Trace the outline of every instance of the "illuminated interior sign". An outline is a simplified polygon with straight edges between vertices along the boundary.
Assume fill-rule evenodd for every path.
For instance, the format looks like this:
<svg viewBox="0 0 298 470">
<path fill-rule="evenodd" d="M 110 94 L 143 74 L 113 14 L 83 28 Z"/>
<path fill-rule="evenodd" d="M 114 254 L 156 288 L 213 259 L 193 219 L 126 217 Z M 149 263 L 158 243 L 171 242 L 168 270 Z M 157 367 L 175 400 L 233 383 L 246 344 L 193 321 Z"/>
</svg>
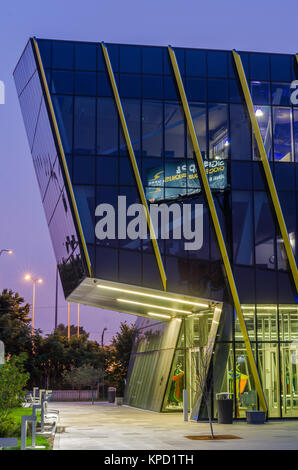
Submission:
<svg viewBox="0 0 298 470">
<path fill-rule="evenodd" d="M 146 196 L 148 201 L 153 202 L 161 200 L 176 199 L 181 196 L 187 196 L 201 193 L 201 185 L 199 180 L 196 166 L 194 160 L 190 159 L 187 163 L 185 160 L 176 160 L 173 162 L 167 162 L 164 169 L 161 166 L 147 170 Z M 204 162 L 206 172 L 209 177 L 209 183 L 212 190 L 224 190 L 227 186 L 227 164 L 226 160 L 213 160 Z"/>
</svg>

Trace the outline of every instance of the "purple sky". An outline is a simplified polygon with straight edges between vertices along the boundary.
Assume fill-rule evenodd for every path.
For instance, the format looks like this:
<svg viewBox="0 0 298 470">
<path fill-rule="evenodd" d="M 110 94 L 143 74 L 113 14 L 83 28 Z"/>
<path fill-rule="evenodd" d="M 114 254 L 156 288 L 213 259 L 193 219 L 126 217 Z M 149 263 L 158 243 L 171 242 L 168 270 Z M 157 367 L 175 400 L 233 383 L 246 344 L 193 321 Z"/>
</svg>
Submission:
<svg viewBox="0 0 298 470">
<path fill-rule="evenodd" d="M 0 80 L 4 81 L 6 88 L 6 105 L 0 105 L 0 156 L 1 160 L 0 181 L 0 248 L 12 248 L 15 254 L 0 256 L 0 289 L 8 287 L 19 292 L 28 302 L 32 302 L 32 286 L 22 279 L 27 271 L 44 278 L 44 284 L 37 287 L 35 326 L 49 334 L 54 325 L 55 286 L 55 260 L 30 153 L 12 76 L 12 72 L 29 37 L 112 42 L 211 48 L 249 50 L 272 52 L 297 53 L 298 49 L 297 18 L 298 8 L 297 0 L 272 0 L 268 2 L 257 0 L 242 2 L 238 0 L 215 0 L 208 2 L 200 0 L 115 0 L 111 1 L 95 0 L 48 0 L 11 0 L 0 4 Z M 133 321 L 134 317 L 119 313 L 81 306 L 81 323 L 90 334 L 90 338 L 99 340 L 103 328 L 107 327 L 105 343 L 114 335 L 121 320 Z M 67 307 L 60 285 L 59 298 L 59 322 L 67 323 Z M 71 304 L 71 321 L 76 324 L 77 305 Z"/>
</svg>

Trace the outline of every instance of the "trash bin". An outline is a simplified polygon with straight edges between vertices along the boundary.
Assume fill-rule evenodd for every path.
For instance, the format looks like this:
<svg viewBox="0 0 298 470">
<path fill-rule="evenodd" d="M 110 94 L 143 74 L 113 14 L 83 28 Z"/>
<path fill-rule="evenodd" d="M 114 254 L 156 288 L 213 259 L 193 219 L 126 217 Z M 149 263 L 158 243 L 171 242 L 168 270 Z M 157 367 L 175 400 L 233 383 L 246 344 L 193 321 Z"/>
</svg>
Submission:
<svg viewBox="0 0 298 470">
<path fill-rule="evenodd" d="M 231 393 L 224 392 L 216 394 L 216 398 L 218 414 L 218 423 L 221 424 L 232 424 L 233 420 L 233 394 Z"/>
<path fill-rule="evenodd" d="M 116 388 L 114 387 L 108 387 L 108 401 L 109 403 L 113 403 L 115 402 L 116 394 Z"/>
</svg>

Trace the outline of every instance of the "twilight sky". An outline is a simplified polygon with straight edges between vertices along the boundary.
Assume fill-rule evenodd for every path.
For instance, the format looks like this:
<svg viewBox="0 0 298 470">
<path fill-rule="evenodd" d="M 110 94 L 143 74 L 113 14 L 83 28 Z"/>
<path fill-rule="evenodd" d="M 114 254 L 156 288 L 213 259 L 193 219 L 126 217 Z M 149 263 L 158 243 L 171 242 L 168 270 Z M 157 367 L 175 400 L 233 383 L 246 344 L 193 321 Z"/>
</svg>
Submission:
<svg viewBox="0 0 298 470">
<path fill-rule="evenodd" d="M 50 0 L 11 0 L 0 4 L 0 80 L 4 81 L 6 89 L 6 104 L 0 106 L 0 157 L 1 161 L 0 180 L 0 248 L 12 248 L 15 254 L 0 256 L 0 289 L 7 287 L 19 292 L 28 302 L 32 302 L 32 284 L 23 280 L 24 273 L 29 272 L 44 279 L 44 284 L 37 287 L 35 328 L 40 328 L 46 333 L 51 333 L 54 324 L 55 286 L 55 260 L 22 119 L 12 75 L 13 70 L 30 36 L 45 38 L 144 44 L 210 48 L 292 53 L 298 52 L 297 14 L 298 10 L 297 0 L 262 0 L 251 0 L 247 2 L 236 0 L 215 0 L 207 2 L 202 0 L 104 0 Z M 91 339 L 99 340 L 103 328 L 108 327 L 105 337 L 106 344 L 117 330 L 121 320 L 134 321 L 134 317 L 119 313 L 81 306 L 80 322 L 90 334 Z M 60 285 L 58 321 L 67 323 L 67 306 Z M 71 304 L 71 321 L 76 325 L 77 305 Z"/>
</svg>

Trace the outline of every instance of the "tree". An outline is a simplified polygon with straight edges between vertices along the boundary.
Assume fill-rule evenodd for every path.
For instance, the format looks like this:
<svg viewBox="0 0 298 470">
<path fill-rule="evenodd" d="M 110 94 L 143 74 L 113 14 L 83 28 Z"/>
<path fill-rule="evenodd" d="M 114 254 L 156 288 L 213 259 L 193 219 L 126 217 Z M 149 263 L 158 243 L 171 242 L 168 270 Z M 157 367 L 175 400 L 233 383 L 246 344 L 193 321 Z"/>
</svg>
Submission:
<svg viewBox="0 0 298 470">
<path fill-rule="evenodd" d="M 193 361 L 192 368 L 195 372 L 195 378 L 193 382 L 193 388 L 192 392 L 196 395 L 195 401 L 199 400 L 200 405 L 203 401 L 205 403 L 207 410 L 210 429 L 212 439 L 214 439 L 214 434 L 212 422 L 211 405 L 211 390 L 208 384 L 208 378 L 211 360 L 214 347 L 214 342 L 209 340 L 204 347 L 199 347 L 197 353 L 191 356 Z"/>
<path fill-rule="evenodd" d="M 57 333 L 58 335 L 68 337 L 68 326 L 65 325 L 61 323 L 57 327 L 54 331 L 54 333 Z M 77 326 L 73 325 L 70 325 L 70 336 L 72 337 L 76 336 L 77 338 Z M 81 336 L 85 336 L 87 340 L 89 337 L 89 333 L 86 332 L 82 326 L 79 326 L 79 335 Z"/>
<path fill-rule="evenodd" d="M 88 387 L 92 390 L 97 386 L 101 377 L 102 371 L 96 369 L 88 364 L 86 364 L 77 368 L 73 368 L 69 371 L 64 374 L 64 378 L 65 382 L 70 384 L 75 388 L 80 389 Z M 94 402 L 94 397 L 92 392 L 92 405 Z"/>
<path fill-rule="evenodd" d="M 25 359 L 25 355 L 18 356 L 11 356 L 0 368 L 0 436 L 5 437 L 13 432 L 14 424 L 10 416 L 13 408 L 20 406 L 24 398 L 25 393 L 24 388 L 29 378 L 29 374 L 24 372 L 24 368 L 23 366 Z"/>
<path fill-rule="evenodd" d="M 5 288 L 0 295 L 0 339 L 4 342 L 7 354 L 18 355 L 25 351 L 28 352 L 31 347 L 31 331 L 29 325 L 31 321 L 29 313 L 30 313 L 30 306 L 28 303 L 24 304 L 24 300 L 19 294 Z"/>
<path fill-rule="evenodd" d="M 120 323 L 120 330 L 112 339 L 112 344 L 109 350 L 109 354 L 107 358 L 107 369 L 109 381 L 117 388 L 117 392 L 122 395 L 124 391 L 125 382 L 128 371 L 130 356 L 132 348 L 135 330 L 135 325 L 130 326 L 125 322 Z"/>
</svg>

